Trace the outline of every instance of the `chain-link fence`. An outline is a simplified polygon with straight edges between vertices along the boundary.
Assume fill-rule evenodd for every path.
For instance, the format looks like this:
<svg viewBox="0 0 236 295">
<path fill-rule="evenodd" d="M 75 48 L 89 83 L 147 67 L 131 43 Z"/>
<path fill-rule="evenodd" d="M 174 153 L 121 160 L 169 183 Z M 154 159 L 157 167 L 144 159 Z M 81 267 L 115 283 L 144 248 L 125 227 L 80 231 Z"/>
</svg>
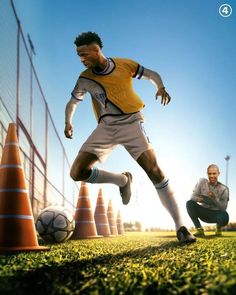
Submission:
<svg viewBox="0 0 236 295">
<path fill-rule="evenodd" d="M 32 61 L 33 47 L 31 43 L 27 44 L 25 36 L 23 32 L 12 0 L 1 0 L 0 3 L 0 160 L 9 122 L 16 122 L 21 153 L 26 179 L 28 185 L 33 212 L 35 217 L 41 209 L 52 204 L 57 204 L 65 206 L 73 211 L 78 192 L 78 186 L 69 178 L 69 162 L 51 115 L 34 66 Z"/>
</svg>

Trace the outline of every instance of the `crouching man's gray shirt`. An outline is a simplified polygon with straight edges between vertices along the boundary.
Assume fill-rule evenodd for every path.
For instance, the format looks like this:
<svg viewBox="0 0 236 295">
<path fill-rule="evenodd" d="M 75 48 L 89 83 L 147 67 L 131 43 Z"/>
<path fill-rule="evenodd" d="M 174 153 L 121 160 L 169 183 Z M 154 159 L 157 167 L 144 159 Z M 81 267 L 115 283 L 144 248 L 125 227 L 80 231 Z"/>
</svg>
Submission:
<svg viewBox="0 0 236 295">
<path fill-rule="evenodd" d="M 197 202 L 201 205 L 206 208 L 213 210 L 220 210 L 225 211 L 227 207 L 229 199 L 229 190 L 227 186 L 219 182 L 218 182 L 214 185 L 210 184 L 208 180 L 209 179 L 201 178 L 194 188 L 193 193 L 190 199 Z M 203 201 L 199 202 L 197 200 L 198 197 L 203 198 Z M 214 194 L 214 198 L 209 196 L 209 192 Z"/>
</svg>

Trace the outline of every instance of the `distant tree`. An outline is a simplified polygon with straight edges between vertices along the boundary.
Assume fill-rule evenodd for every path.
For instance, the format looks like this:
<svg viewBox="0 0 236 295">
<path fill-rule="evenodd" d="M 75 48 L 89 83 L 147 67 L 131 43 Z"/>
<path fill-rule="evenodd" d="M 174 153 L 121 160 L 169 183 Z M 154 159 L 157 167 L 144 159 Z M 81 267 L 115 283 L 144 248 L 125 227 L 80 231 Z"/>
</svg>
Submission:
<svg viewBox="0 0 236 295">
<path fill-rule="evenodd" d="M 225 230 L 232 231 L 236 231 L 236 223 L 235 222 L 231 222 L 226 226 L 224 228 Z"/>
<path fill-rule="evenodd" d="M 134 225 L 135 225 L 136 232 L 137 231 L 142 231 L 142 224 L 140 222 L 136 221 Z"/>
<path fill-rule="evenodd" d="M 132 231 L 132 228 L 133 226 L 131 222 L 127 223 L 129 222 L 124 222 L 123 226 L 124 224 L 124 230 L 127 231 Z"/>
<path fill-rule="evenodd" d="M 135 223 L 129 222 L 130 223 L 126 222 L 124 224 L 124 230 L 127 231 L 142 231 L 142 226 L 140 222 L 138 221 L 133 222 Z"/>
<path fill-rule="evenodd" d="M 236 223 L 234 222 L 230 222 L 229 224 L 223 227 L 222 228 L 223 231 L 236 231 Z M 216 227 L 215 224 L 210 224 L 212 225 L 207 225 L 203 227 L 205 231 L 215 231 Z M 193 231 L 196 229 L 193 227 L 191 227 L 190 230 Z"/>
</svg>

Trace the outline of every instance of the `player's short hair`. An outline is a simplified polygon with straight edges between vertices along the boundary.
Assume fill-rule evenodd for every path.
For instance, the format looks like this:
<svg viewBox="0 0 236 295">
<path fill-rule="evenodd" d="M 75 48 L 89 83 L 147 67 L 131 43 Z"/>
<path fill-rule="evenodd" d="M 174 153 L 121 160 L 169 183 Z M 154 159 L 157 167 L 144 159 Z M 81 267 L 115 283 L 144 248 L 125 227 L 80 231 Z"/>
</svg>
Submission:
<svg viewBox="0 0 236 295">
<path fill-rule="evenodd" d="M 74 42 L 74 43 L 77 47 L 80 46 L 85 45 L 89 45 L 93 43 L 96 43 L 101 49 L 103 46 L 103 44 L 101 39 L 98 35 L 97 33 L 89 31 L 90 32 L 84 32 L 77 36 Z"/>
<path fill-rule="evenodd" d="M 220 172 L 219 169 L 219 167 L 215 164 L 210 164 L 207 168 L 207 172 L 208 172 L 210 168 L 215 168 L 219 171 L 217 172 Z"/>
</svg>

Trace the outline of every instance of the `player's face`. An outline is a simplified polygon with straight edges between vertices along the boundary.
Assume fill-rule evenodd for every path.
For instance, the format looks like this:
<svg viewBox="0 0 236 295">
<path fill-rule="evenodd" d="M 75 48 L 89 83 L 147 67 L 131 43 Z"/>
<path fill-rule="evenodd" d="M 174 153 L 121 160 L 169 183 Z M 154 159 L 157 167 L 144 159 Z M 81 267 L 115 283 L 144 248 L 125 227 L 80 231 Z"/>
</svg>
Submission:
<svg viewBox="0 0 236 295">
<path fill-rule="evenodd" d="M 93 68 L 99 65 L 99 49 L 98 45 L 94 44 L 89 44 L 91 45 L 83 45 L 76 48 L 77 53 L 80 58 L 81 62 L 88 68 Z"/>
<path fill-rule="evenodd" d="M 212 184 L 216 183 L 218 180 L 219 174 L 220 174 L 217 168 L 213 167 L 209 168 L 207 172 L 208 176 L 209 182 Z"/>
</svg>

